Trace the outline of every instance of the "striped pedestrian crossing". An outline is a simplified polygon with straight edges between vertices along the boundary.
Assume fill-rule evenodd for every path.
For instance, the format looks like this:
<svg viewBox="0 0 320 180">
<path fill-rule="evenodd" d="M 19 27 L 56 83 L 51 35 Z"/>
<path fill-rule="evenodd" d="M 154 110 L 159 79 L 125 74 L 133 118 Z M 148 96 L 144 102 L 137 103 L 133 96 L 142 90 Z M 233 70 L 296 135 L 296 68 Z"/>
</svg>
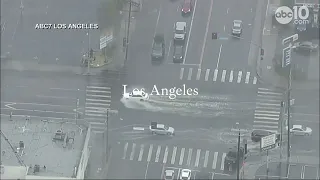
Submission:
<svg viewBox="0 0 320 180">
<path fill-rule="evenodd" d="M 254 123 L 253 125 L 254 129 L 259 129 L 277 133 L 280 123 L 279 123 L 281 107 L 281 102 L 283 98 L 283 94 L 281 91 L 273 89 L 262 88 L 258 88 L 257 97 L 256 107 L 254 113 Z"/>
<path fill-rule="evenodd" d="M 98 132 L 96 133 L 103 132 L 106 128 L 106 120 L 107 112 L 110 108 L 111 100 L 111 87 L 99 86 L 87 86 L 86 88 L 86 92 L 85 113 L 85 118 L 90 122 L 93 132 Z"/>
<path fill-rule="evenodd" d="M 185 80 L 189 81 L 194 80 L 198 81 L 211 82 L 235 83 L 253 84 L 257 84 L 257 77 L 254 76 L 252 72 L 247 71 L 227 70 L 211 69 L 207 69 L 189 68 L 181 67 L 180 70 L 180 80 Z"/>
<path fill-rule="evenodd" d="M 184 147 L 172 146 L 167 145 L 167 146 L 162 145 L 150 144 L 141 144 L 125 142 L 119 143 L 118 142 L 119 146 L 123 149 L 121 155 L 121 159 L 125 160 L 136 161 L 150 162 L 161 163 L 176 167 L 180 166 L 194 168 L 207 168 L 213 170 L 219 170 L 224 171 L 224 162 L 226 157 L 226 153 L 222 152 L 215 152 L 208 150 L 189 148 Z"/>
</svg>

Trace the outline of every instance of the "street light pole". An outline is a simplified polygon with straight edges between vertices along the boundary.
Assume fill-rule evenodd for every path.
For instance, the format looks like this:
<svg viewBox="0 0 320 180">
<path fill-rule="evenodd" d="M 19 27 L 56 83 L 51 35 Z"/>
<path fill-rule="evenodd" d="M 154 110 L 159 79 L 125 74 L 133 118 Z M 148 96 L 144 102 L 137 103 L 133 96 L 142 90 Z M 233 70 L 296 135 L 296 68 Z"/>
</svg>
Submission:
<svg viewBox="0 0 320 180">
<path fill-rule="evenodd" d="M 124 64 L 126 64 L 128 58 L 129 40 L 130 30 L 131 18 L 132 4 L 131 0 L 129 2 L 129 6 L 128 21 L 127 27 L 126 42 L 125 55 L 125 59 Z"/>
<path fill-rule="evenodd" d="M 237 155 L 237 180 L 241 179 L 240 178 L 240 129 L 238 121 L 236 124 L 238 125 L 238 140 Z"/>
<path fill-rule="evenodd" d="M 90 71 L 90 59 L 91 61 L 90 56 L 90 42 L 91 44 L 90 40 L 91 42 L 90 37 L 90 33 L 89 28 L 87 33 L 88 39 L 88 54 L 87 59 L 88 57 L 87 61 L 88 65 L 87 69 L 88 67 L 87 71 L 89 72 L 87 72 L 89 75 Z"/>
</svg>

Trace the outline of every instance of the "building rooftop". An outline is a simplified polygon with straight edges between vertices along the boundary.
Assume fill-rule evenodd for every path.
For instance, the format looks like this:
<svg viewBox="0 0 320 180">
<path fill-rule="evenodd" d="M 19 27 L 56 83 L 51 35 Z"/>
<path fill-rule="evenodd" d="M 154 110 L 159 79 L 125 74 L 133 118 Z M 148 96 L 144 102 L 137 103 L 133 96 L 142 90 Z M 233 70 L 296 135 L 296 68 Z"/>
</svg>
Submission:
<svg viewBox="0 0 320 180">
<path fill-rule="evenodd" d="M 32 119 L 27 121 L 25 118 L 21 118 L 11 121 L 5 119 L 1 119 L 1 164 L 7 167 L 12 166 L 19 166 L 24 165 L 28 166 L 28 176 L 35 176 L 58 177 L 71 177 L 75 176 L 81 156 L 84 145 L 84 140 L 86 136 L 86 132 L 84 127 L 66 122 L 51 121 Z M 12 149 L 12 148 L 16 151 L 23 163 L 19 163 L 19 161 Z M 39 172 L 34 173 L 37 168 Z M 62 132 L 58 135 L 57 131 Z"/>
</svg>

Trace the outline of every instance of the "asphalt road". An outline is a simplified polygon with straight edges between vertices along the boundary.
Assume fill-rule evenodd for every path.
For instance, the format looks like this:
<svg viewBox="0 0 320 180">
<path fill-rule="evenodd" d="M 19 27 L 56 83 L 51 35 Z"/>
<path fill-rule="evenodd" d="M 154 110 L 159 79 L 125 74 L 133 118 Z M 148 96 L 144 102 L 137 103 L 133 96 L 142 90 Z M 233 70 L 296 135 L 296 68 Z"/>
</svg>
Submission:
<svg viewBox="0 0 320 180">
<path fill-rule="evenodd" d="M 5 22 L 5 29 L 2 33 L 1 41 L 3 49 L 2 53 L 10 52 L 14 60 L 34 61 L 38 61 L 43 64 L 75 65 L 78 66 L 83 53 L 87 52 L 89 44 L 93 49 L 99 48 L 99 30 L 68 30 L 46 29 L 35 29 L 36 24 L 45 23 L 51 24 L 88 23 L 97 23 L 96 10 L 100 1 L 90 2 L 92 1 L 70 1 L 66 2 L 60 0 L 56 1 L 44 0 L 46 1 L 32 0 L 28 1 L 13 0 L 11 1 L 3 1 L 3 9 L 7 9 L 3 12 L 3 16 L 2 20 Z M 19 8 L 22 3 L 23 9 Z M 88 31 L 91 36 L 87 35 Z"/>
<path fill-rule="evenodd" d="M 256 2 L 252 0 L 239 1 L 225 0 L 219 0 L 217 1 L 213 1 L 212 12 L 208 18 L 209 22 L 207 25 L 208 29 L 208 35 L 206 39 L 205 50 L 203 56 L 203 60 L 201 55 L 196 59 L 200 59 L 201 67 L 211 69 L 248 69 L 248 61 L 249 49 L 251 40 L 253 23 L 255 15 Z M 233 20 L 237 19 L 243 21 L 243 33 L 240 39 L 234 38 L 230 36 Z M 203 39 L 203 34 L 200 29 L 206 27 L 206 25 L 196 27 L 199 28 L 194 30 L 194 36 Z M 219 40 L 211 40 L 211 32 L 217 32 Z M 209 1 L 198 1 L 207 5 L 211 2 Z M 204 19 L 207 21 L 207 18 Z"/>
<path fill-rule="evenodd" d="M 33 72 L 30 77 L 29 74 L 25 72 L 10 72 L 6 71 L 4 74 L 2 71 L 1 88 L 2 86 L 1 97 L 1 114 L 5 114 L 9 115 L 11 111 L 15 115 L 23 115 L 59 118 L 74 118 L 75 114 L 74 110 L 76 107 L 77 98 L 79 98 L 79 109 L 83 109 L 85 101 L 85 93 L 84 91 L 86 83 L 81 76 L 68 78 L 64 77 L 57 80 L 54 78 L 49 78 L 38 73 L 38 76 L 33 76 Z"/>
</svg>

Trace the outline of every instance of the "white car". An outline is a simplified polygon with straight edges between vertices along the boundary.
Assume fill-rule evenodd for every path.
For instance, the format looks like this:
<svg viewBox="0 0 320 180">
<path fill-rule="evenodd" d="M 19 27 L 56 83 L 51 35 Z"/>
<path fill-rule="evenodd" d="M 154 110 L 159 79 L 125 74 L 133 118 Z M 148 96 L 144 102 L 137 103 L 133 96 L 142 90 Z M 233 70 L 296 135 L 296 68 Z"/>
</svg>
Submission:
<svg viewBox="0 0 320 180">
<path fill-rule="evenodd" d="M 174 135 L 175 134 L 174 129 L 173 127 L 169 127 L 164 125 L 165 124 L 159 124 L 155 122 L 151 122 L 151 126 L 150 124 L 149 129 L 150 130 L 152 134 L 170 135 Z"/>
<path fill-rule="evenodd" d="M 301 125 L 292 125 L 294 126 L 290 129 L 290 133 L 294 135 L 310 136 L 312 133 L 312 129 L 309 127 L 304 127 Z"/>
<path fill-rule="evenodd" d="M 191 170 L 189 169 L 182 169 L 180 177 L 180 180 L 190 180 L 191 178 Z"/>
<path fill-rule="evenodd" d="M 235 20 L 233 21 L 232 30 L 232 35 L 236 36 L 240 36 L 242 33 L 242 21 L 240 20 Z"/>
<path fill-rule="evenodd" d="M 164 179 L 167 180 L 173 180 L 174 178 L 174 170 L 167 170 L 165 171 L 165 175 Z"/>
<path fill-rule="evenodd" d="M 185 22 L 176 22 L 174 26 L 174 40 L 182 41 L 185 40 L 186 32 L 186 27 L 187 23 Z"/>
<path fill-rule="evenodd" d="M 132 91 L 134 92 L 126 93 L 122 96 L 127 100 L 133 100 L 144 101 L 149 100 L 149 96 L 148 93 L 146 93 L 142 91 Z"/>
</svg>

